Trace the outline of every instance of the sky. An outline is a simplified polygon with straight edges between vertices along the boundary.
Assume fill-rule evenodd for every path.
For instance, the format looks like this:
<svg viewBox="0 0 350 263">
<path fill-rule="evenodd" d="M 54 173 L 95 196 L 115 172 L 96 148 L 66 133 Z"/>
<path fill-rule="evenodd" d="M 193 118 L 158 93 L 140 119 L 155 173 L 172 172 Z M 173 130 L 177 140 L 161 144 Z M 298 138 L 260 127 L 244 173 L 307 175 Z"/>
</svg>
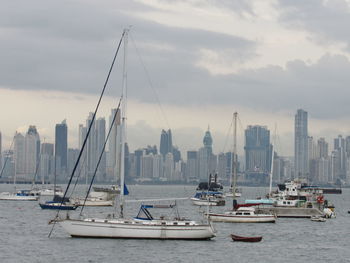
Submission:
<svg viewBox="0 0 350 263">
<path fill-rule="evenodd" d="M 348 27 L 350 23 L 350 0 L 220 0 L 73 0 L 69 1 L 31 0 L 1 1 L 0 18 L 0 129 L 3 139 L 3 149 L 9 148 L 15 131 L 26 132 L 29 125 L 36 125 L 42 141 L 54 142 L 54 126 L 66 118 L 69 131 L 69 147 L 77 147 L 78 125 L 85 122 L 89 112 L 94 110 L 114 54 L 124 28 L 130 28 L 128 47 L 128 122 L 127 137 L 131 150 L 148 145 L 159 145 L 161 129 L 172 129 L 174 143 L 184 152 L 200 148 L 205 131 L 209 128 L 213 138 L 215 152 L 230 151 L 232 144 L 231 125 L 233 113 L 237 111 L 239 116 L 238 135 L 238 149 L 242 154 L 244 143 L 244 129 L 249 125 L 263 125 L 269 127 L 276 151 L 282 156 L 292 156 L 294 151 L 294 115 L 300 107 L 309 113 L 309 134 L 315 138 L 326 137 L 329 143 L 339 134 L 350 135 L 350 38 Z M 108 119 L 111 107 L 116 107 L 121 91 L 122 59 L 124 55 L 120 52 L 98 116 Z"/>
</svg>

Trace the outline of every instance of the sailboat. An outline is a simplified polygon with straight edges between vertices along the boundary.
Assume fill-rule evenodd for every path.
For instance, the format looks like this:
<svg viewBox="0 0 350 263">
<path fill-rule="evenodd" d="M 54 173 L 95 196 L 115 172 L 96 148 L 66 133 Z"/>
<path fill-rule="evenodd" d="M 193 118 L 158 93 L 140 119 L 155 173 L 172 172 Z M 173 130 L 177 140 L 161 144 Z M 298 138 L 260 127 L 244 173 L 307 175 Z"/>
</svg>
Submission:
<svg viewBox="0 0 350 263">
<path fill-rule="evenodd" d="M 276 221 L 276 217 L 274 215 L 265 213 L 256 213 L 256 209 L 252 207 L 244 206 L 238 207 L 237 202 L 233 194 L 233 206 L 234 204 L 233 210 L 222 213 L 217 213 L 209 212 L 208 215 L 209 220 L 217 222 L 242 223 L 273 223 Z M 233 137 L 234 141 L 233 146 L 232 172 L 233 176 L 232 185 L 232 194 L 236 193 L 236 171 L 237 167 L 236 158 L 237 154 L 236 153 L 236 137 L 237 115 L 237 111 L 234 114 L 234 128 Z"/>
<path fill-rule="evenodd" d="M 161 217 L 155 220 L 148 210 L 142 210 L 146 211 L 147 217 L 143 218 L 138 217 L 134 218 L 125 218 L 124 213 L 124 196 L 126 193 L 126 187 L 124 183 L 124 157 L 125 153 L 126 103 L 125 96 L 122 95 L 122 100 L 121 143 L 121 153 L 120 157 L 122 161 L 120 163 L 120 198 L 119 202 L 120 214 L 118 218 L 111 217 L 103 218 L 72 219 L 68 217 L 63 219 L 59 218 L 55 219 L 63 228 L 67 232 L 73 237 L 117 238 L 146 239 L 173 239 L 196 240 L 206 240 L 215 237 L 215 231 L 210 223 L 197 223 L 196 221 L 183 219 L 179 217 L 171 219 Z M 120 42 L 124 41 L 123 85 L 123 90 L 122 94 L 126 94 L 126 79 L 127 75 L 126 66 L 126 55 L 129 29 L 124 29 Z"/>
<path fill-rule="evenodd" d="M 30 190 L 16 190 L 16 171 L 13 178 L 13 183 L 15 191 L 13 192 L 1 192 L 0 195 L 0 200 L 13 201 L 36 201 L 39 199 L 39 195 L 38 195 Z M 1 171 L 0 177 L 1 177 L 7 163 L 8 158 L 6 161 Z M 14 140 L 13 141 L 10 148 L 12 148 L 12 147 Z"/>
</svg>

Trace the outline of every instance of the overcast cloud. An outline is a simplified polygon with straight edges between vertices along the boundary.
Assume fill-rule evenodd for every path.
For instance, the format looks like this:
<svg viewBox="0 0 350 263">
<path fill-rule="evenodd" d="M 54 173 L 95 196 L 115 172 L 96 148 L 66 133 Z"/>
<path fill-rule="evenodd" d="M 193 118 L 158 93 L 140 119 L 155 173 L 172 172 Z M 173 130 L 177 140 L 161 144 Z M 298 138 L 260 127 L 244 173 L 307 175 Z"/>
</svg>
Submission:
<svg viewBox="0 0 350 263">
<path fill-rule="evenodd" d="M 132 25 L 129 41 L 129 97 L 140 103 L 157 104 L 158 99 L 164 107 L 193 108 L 210 107 L 244 109 L 250 112 L 270 114 L 274 112 L 286 113 L 278 118 L 292 118 L 297 108 L 305 108 L 315 120 L 348 120 L 350 113 L 348 105 L 350 76 L 350 37 L 347 30 L 350 22 L 349 2 L 344 0 L 326 1 L 312 0 L 231 1 L 196 0 L 188 1 L 179 0 L 121 1 L 50 1 L 42 0 L 26 1 L 2 1 L 0 12 L 0 88 L 8 90 L 54 92 L 72 92 L 77 100 L 88 94 L 96 97 L 100 92 L 123 28 Z M 110 85 L 109 95 L 119 95 L 121 58 Z M 195 122 L 192 127 L 179 121 L 168 125 L 178 127 L 180 137 L 189 128 L 199 129 Z M 22 127 L 23 123 L 10 125 L 1 119 L 1 130 L 9 131 Z M 18 109 L 26 105 L 16 105 L 16 97 L 12 97 L 14 108 L 11 114 L 18 115 Z M 161 125 L 139 122 L 144 127 L 149 126 L 158 129 Z M 141 114 L 135 122 L 143 120 L 147 123 L 147 118 Z M 292 125 L 283 131 L 289 134 L 293 131 Z M 151 80 L 152 88 L 144 70 L 144 65 Z M 253 118 L 246 122 L 253 125 Z M 222 127 L 218 133 L 225 134 Z M 210 120 L 199 128 L 206 127 Z"/>
</svg>

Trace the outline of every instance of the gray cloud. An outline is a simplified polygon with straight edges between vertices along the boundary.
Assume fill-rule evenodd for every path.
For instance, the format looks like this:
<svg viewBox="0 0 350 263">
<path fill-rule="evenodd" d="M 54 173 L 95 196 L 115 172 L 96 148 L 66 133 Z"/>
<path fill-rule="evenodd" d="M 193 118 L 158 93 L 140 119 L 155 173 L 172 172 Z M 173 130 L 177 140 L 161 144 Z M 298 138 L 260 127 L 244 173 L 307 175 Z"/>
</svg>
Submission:
<svg viewBox="0 0 350 263">
<path fill-rule="evenodd" d="M 155 102 L 155 96 L 149 87 L 146 75 L 135 52 L 132 39 L 134 39 L 162 103 L 199 105 L 210 104 L 240 105 L 259 110 L 277 111 L 284 110 L 294 110 L 300 107 L 304 108 L 318 118 L 342 117 L 350 114 L 347 100 L 350 92 L 348 88 L 350 64 L 347 58 L 340 56 L 325 55 L 317 62 L 310 65 L 300 60 L 290 61 L 285 69 L 277 66 L 270 66 L 259 69 L 241 71 L 235 74 L 225 75 L 212 75 L 206 70 L 197 66 L 201 49 L 207 49 L 223 53 L 225 60 L 245 62 L 257 56 L 257 43 L 239 37 L 197 29 L 169 27 L 133 16 L 133 11 L 148 12 L 153 8 L 131 1 L 105 1 L 101 2 L 69 1 L 48 1 L 40 0 L 32 1 L 30 5 L 16 0 L 3 3 L 0 12 L 0 46 L 2 53 L 0 64 L 0 86 L 20 89 L 59 90 L 98 94 L 102 87 L 110 62 L 123 28 L 128 25 L 133 25 L 130 42 L 129 80 L 130 96 L 144 102 Z M 326 37 L 336 40 L 350 42 L 342 27 L 336 27 L 341 23 L 348 25 L 349 16 L 334 3 L 342 5 L 342 1 L 327 2 L 327 6 L 318 1 L 280 1 L 282 12 L 281 20 L 290 26 L 307 29 L 315 35 Z M 247 1 L 239 1 L 231 5 L 229 0 L 220 4 L 238 12 L 254 12 Z M 120 71 L 113 77 L 111 86 L 120 87 Z M 119 59 L 117 66 L 119 69 L 121 64 Z M 332 19 L 338 15 L 336 22 Z M 117 94 L 116 90 L 109 94 Z M 214 1 L 207 1 L 209 5 Z"/>
<path fill-rule="evenodd" d="M 344 0 L 321 1 L 317 0 L 311 0 L 307 1 L 299 0 L 279 0 L 278 5 L 278 9 L 282 11 L 280 17 L 280 21 L 290 27 L 308 31 L 314 39 L 320 43 L 327 44 L 333 43 L 339 41 L 345 43 L 347 52 L 350 52 L 350 36 L 346 32 L 346 25 L 349 25 L 350 21 L 349 4 Z"/>
</svg>

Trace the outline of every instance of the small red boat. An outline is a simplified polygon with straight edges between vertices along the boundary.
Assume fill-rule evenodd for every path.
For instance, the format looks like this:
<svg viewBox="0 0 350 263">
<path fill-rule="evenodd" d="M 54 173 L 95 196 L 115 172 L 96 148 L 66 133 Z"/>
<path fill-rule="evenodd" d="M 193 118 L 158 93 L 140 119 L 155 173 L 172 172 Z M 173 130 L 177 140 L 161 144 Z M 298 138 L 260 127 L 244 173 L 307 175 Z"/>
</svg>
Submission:
<svg viewBox="0 0 350 263">
<path fill-rule="evenodd" d="M 232 234 L 231 233 L 231 237 L 233 241 L 250 242 L 260 242 L 262 240 L 262 236 L 252 237 L 245 237 Z"/>
</svg>

